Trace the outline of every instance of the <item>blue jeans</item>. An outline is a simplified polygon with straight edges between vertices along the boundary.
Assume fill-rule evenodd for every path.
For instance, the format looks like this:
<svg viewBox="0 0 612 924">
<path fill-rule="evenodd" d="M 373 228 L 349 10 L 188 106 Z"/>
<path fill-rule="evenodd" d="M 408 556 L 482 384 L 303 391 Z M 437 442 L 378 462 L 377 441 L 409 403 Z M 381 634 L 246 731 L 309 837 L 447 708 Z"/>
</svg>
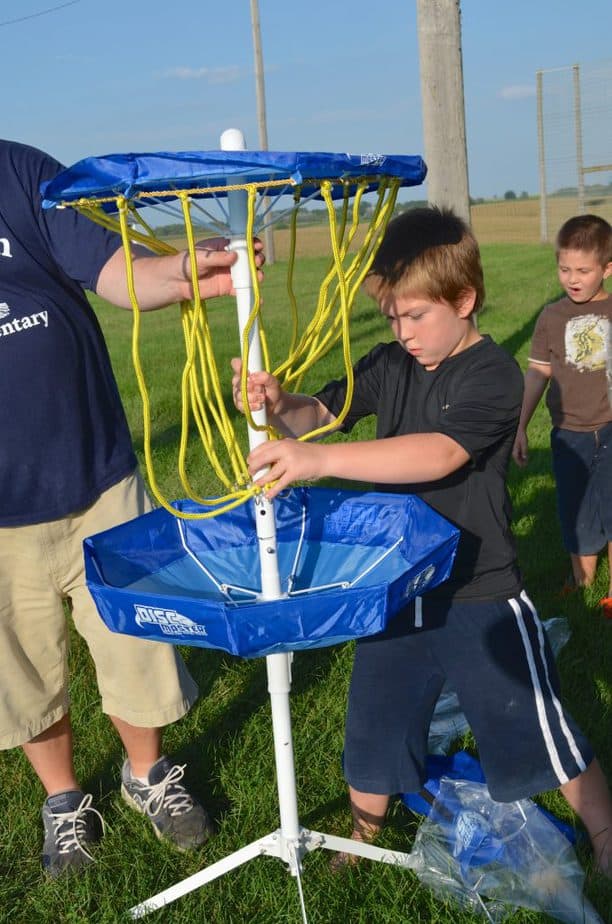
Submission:
<svg viewBox="0 0 612 924">
<path fill-rule="evenodd" d="M 578 432 L 554 427 L 551 433 L 551 444 L 554 474 L 556 483 L 558 510 L 564 546 L 569 553 L 584 555 L 597 554 L 612 538 L 612 421 L 598 430 L 589 432 Z"/>
</svg>

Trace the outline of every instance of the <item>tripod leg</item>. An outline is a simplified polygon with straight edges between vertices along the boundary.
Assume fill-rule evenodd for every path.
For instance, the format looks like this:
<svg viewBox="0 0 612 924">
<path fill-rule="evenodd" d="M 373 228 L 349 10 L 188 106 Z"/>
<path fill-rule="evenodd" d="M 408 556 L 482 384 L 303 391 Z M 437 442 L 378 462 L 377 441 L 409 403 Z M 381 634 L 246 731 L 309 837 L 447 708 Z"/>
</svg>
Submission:
<svg viewBox="0 0 612 924">
<path fill-rule="evenodd" d="M 308 851 L 320 848 L 347 853 L 370 860 L 396 865 L 409 869 L 415 869 L 415 860 L 410 854 L 399 851 L 391 850 L 348 838 L 336 836 L 314 831 L 303 831 L 303 845 Z"/>
<path fill-rule="evenodd" d="M 198 872 L 130 909 L 129 913 L 132 918 L 140 918 L 166 905 L 259 856 L 267 855 L 281 857 L 281 839 L 276 832 L 257 840 L 204 869 Z"/>
</svg>

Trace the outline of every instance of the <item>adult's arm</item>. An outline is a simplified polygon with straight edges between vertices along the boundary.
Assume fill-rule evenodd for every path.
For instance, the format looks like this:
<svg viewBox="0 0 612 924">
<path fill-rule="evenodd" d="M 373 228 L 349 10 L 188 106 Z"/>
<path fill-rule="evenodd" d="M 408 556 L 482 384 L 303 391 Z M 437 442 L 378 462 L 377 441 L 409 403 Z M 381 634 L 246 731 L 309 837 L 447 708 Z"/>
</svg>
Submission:
<svg viewBox="0 0 612 924">
<path fill-rule="evenodd" d="M 173 255 L 151 256 L 141 248 L 136 248 L 133 261 L 134 283 L 139 305 L 144 311 L 159 308 L 193 297 L 189 256 L 186 250 Z M 235 294 L 229 270 L 237 258 L 236 253 L 224 250 L 229 241 L 225 238 L 212 238 L 198 243 L 195 252 L 198 271 L 198 284 L 201 297 L 206 298 Z M 95 293 L 118 306 L 126 309 L 132 308 L 128 290 L 125 257 L 123 249 L 119 247 L 106 262 L 99 274 Z M 261 245 L 256 243 L 257 265 L 263 264 Z"/>
</svg>

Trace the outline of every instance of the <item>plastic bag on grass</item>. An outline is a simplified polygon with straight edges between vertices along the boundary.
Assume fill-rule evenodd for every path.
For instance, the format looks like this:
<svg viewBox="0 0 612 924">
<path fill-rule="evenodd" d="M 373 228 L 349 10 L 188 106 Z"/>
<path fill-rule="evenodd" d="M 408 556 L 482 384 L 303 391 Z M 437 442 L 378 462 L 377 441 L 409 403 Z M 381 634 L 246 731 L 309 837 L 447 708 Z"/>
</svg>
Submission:
<svg viewBox="0 0 612 924">
<path fill-rule="evenodd" d="M 434 800 L 439 794 L 441 778 L 445 778 L 467 782 L 486 783 L 484 773 L 478 759 L 465 751 L 460 750 L 451 755 L 427 755 L 425 767 L 426 779 L 420 791 L 412 793 L 401 794 L 400 798 L 411 811 L 424 815 L 429 815 Z M 544 813 L 573 845 L 577 840 L 577 833 L 573 826 L 559 819 L 546 809 L 536 804 L 539 811 Z"/>
<path fill-rule="evenodd" d="M 415 861 L 415 872 L 419 879 L 441 898 L 452 897 L 461 905 L 493 922 L 502 921 L 515 906 L 543 912 L 565 924 L 603 924 L 602 920 L 583 894 L 584 873 L 568 840 L 530 799 L 507 804 L 492 801 L 485 784 L 441 778 L 439 794 L 417 832 L 411 855 Z"/>
</svg>

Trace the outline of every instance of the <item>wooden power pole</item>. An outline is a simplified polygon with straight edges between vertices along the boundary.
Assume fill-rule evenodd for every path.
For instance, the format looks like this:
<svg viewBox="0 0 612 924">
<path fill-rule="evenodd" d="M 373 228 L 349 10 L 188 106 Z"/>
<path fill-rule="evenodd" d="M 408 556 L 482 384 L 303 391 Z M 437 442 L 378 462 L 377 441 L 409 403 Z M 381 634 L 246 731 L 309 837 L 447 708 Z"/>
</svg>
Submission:
<svg viewBox="0 0 612 924">
<path fill-rule="evenodd" d="M 470 214 L 461 41 L 460 0 L 417 0 L 417 14 L 424 141 L 424 157 L 428 167 L 427 182 L 429 203 L 451 208 L 469 224 Z"/>
</svg>

